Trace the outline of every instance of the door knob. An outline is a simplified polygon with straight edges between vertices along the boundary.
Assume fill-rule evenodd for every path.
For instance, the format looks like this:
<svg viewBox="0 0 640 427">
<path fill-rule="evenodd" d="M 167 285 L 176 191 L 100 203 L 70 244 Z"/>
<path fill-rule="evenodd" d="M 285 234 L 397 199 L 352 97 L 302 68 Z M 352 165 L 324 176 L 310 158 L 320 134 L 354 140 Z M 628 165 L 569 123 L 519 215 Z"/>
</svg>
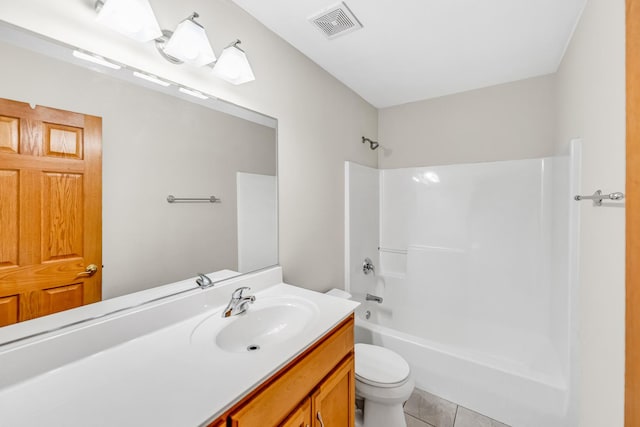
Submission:
<svg viewBox="0 0 640 427">
<path fill-rule="evenodd" d="M 97 265 L 93 264 L 89 264 L 86 268 L 84 272 L 82 272 L 78 273 L 76 277 L 82 277 L 80 276 L 90 277 L 94 275 L 97 271 L 98 269 Z"/>
</svg>

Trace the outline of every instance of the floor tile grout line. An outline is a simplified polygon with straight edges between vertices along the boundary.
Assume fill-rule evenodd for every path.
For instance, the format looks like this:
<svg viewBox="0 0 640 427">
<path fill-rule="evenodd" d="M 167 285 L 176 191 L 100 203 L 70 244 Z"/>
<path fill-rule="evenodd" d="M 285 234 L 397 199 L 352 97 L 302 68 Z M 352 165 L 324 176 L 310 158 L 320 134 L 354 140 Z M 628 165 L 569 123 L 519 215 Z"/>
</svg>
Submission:
<svg viewBox="0 0 640 427">
<path fill-rule="evenodd" d="M 437 427 L 433 425 L 426 421 L 425 421 L 418 417 L 416 417 L 404 411 L 405 417 L 407 416 L 416 420 L 422 423 L 427 425 L 429 427 Z"/>
<path fill-rule="evenodd" d="M 454 416 L 453 423 L 452 427 L 455 427 L 457 416 L 460 405 L 457 405 L 456 403 L 456 410 Z"/>
<path fill-rule="evenodd" d="M 423 423 L 430 427 L 455 427 L 457 422 L 457 417 L 460 412 L 460 409 L 472 413 L 481 418 L 486 420 L 491 423 L 491 425 L 497 424 L 505 427 L 511 427 L 509 425 L 476 411 L 467 408 L 449 400 L 440 397 L 432 393 L 416 388 L 413 392 L 411 398 L 414 398 L 414 395 L 418 395 L 417 399 L 419 399 L 418 407 L 418 411 L 415 415 L 405 410 L 408 401 L 403 404 L 403 414 Z M 423 403 L 422 400 L 431 398 L 435 398 L 438 402 L 430 402 L 437 406 L 441 406 L 441 403 L 450 404 L 455 407 L 452 425 L 441 425 L 443 424 L 434 425 L 425 420 L 420 412 L 420 408 Z M 426 396 L 422 396 L 423 393 Z"/>
</svg>

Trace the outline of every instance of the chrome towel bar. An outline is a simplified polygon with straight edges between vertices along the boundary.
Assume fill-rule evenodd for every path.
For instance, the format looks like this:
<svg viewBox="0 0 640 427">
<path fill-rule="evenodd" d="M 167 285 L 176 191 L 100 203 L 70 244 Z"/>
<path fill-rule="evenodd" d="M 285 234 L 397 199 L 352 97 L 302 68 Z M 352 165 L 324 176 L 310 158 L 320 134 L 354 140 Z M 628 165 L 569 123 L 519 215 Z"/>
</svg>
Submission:
<svg viewBox="0 0 640 427">
<path fill-rule="evenodd" d="M 170 196 L 167 196 L 167 202 L 169 203 L 184 202 L 182 203 L 197 202 L 221 203 L 221 199 L 214 197 L 216 196 L 211 196 L 207 198 L 178 198 L 172 195 L 168 195 Z"/>
<path fill-rule="evenodd" d="M 594 194 L 590 196 L 586 196 L 576 195 L 573 199 L 577 201 L 586 200 L 593 200 L 593 206 L 602 206 L 602 201 L 606 199 L 607 200 L 620 200 L 624 199 L 624 194 L 621 192 L 616 192 L 608 194 L 602 194 L 602 190 L 597 190 Z"/>
</svg>

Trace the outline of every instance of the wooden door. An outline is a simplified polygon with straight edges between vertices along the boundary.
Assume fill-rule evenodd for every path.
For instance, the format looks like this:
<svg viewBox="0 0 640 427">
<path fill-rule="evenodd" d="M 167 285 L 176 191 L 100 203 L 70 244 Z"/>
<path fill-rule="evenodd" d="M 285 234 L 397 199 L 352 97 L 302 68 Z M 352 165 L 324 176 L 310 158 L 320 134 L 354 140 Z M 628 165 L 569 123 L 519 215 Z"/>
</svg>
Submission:
<svg viewBox="0 0 640 427">
<path fill-rule="evenodd" d="M 354 356 L 350 355 L 323 381 L 314 393 L 312 397 L 312 401 L 313 427 L 319 427 L 347 426 L 351 427 L 355 425 L 355 379 Z"/>
<path fill-rule="evenodd" d="M 311 402 L 309 398 L 306 398 L 294 412 L 287 417 L 280 427 L 311 427 Z"/>
<path fill-rule="evenodd" d="M 32 109 L 29 104 L 0 99 L 0 326 L 11 324 L 101 300 L 101 118 L 38 106 Z M 98 268 L 93 274 L 85 270 L 92 264 Z"/>
<path fill-rule="evenodd" d="M 626 0 L 626 133 L 626 251 L 626 367 L 625 390 L 625 427 L 640 427 L 640 0 Z"/>
</svg>

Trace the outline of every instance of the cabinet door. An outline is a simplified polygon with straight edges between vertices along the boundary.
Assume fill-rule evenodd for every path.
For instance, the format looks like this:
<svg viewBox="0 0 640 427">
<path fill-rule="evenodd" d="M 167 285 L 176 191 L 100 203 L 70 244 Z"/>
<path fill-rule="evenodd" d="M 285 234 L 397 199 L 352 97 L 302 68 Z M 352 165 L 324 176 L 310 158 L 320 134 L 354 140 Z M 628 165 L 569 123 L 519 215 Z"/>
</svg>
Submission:
<svg viewBox="0 0 640 427">
<path fill-rule="evenodd" d="M 354 426 L 355 418 L 355 394 L 354 357 L 351 355 L 346 359 L 321 383 L 312 396 L 313 427 L 337 427 Z"/>
<path fill-rule="evenodd" d="M 310 398 L 306 398 L 296 410 L 287 417 L 280 427 L 311 427 L 311 402 Z"/>
</svg>

